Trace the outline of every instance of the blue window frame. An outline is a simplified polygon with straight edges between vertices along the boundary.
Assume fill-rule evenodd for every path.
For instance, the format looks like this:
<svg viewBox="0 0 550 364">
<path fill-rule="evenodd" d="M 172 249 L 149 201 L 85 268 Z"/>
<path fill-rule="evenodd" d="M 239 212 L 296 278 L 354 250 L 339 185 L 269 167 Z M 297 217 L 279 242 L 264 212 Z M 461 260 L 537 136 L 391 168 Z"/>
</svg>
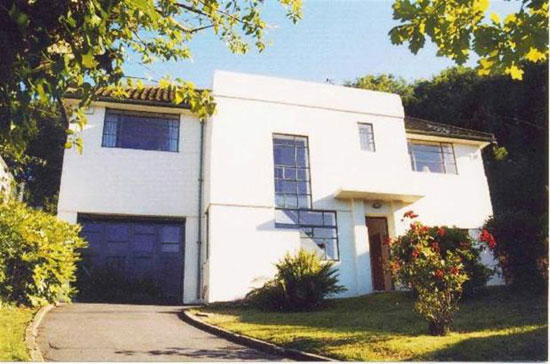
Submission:
<svg viewBox="0 0 550 364">
<path fill-rule="evenodd" d="M 307 137 L 288 135 L 274 134 L 273 139 L 274 161 L 275 203 L 277 207 L 286 208 L 311 208 L 311 193 L 308 142 Z"/>
<path fill-rule="evenodd" d="M 296 229 L 300 231 L 300 237 L 303 246 L 314 244 L 323 252 L 323 260 L 339 260 L 338 233 L 337 228 L 336 211 L 326 210 L 312 210 L 312 203 L 309 157 L 309 145 L 307 137 L 291 135 L 273 134 L 274 168 L 275 200 L 275 227 L 280 228 Z"/>
<path fill-rule="evenodd" d="M 104 122 L 102 145 L 104 147 L 148 150 L 178 152 L 179 148 L 179 133 L 180 121 L 178 115 L 148 113 L 107 109 Z"/>
</svg>

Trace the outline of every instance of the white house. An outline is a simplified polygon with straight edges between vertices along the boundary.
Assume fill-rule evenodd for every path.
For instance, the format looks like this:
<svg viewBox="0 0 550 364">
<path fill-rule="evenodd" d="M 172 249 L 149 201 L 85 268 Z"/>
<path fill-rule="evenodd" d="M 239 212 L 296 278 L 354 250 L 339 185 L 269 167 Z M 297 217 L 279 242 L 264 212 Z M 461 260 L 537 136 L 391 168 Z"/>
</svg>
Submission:
<svg viewBox="0 0 550 364">
<path fill-rule="evenodd" d="M 74 149 L 65 151 L 58 209 L 59 217 L 70 222 L 80 222 L 90 243 L 89 254 L 95 269 L 110 265 L 132 277 L 154 277 L 168 297 L 184 303 L 226 301 L 241 298 L 252 288 L 273 276 L 275 263 L 287 252 L 305 247 L 336 263 L 341 283 L 349 289 L 342 296 L 353 296 L 391 288 L 391 281 L 382 270 L 381 263 L 388 256 L 383 239 L 404 233 L 408 225 L 401 221 L 404 211 L 414 210 L 424 223 L 461 227 L 475 234 L 492 211 L 481 151 L 494 140 L 490 134 L 405 117 L 399 95 L 323 84 L 225 72 L 215 72 L 212 89 L 217 105 L 216 114 L 202 123 L 183 106 L 173 105 L 171 93 L 152 87 L 131 91 L 125 99 L 117 99 L 104 90 L 87 112 L 88 123 L 82 133 L 84 149 L 80 156 Z M 65 102 L 69 106 L 77 100 L 68 97 Z"/>
</svg>

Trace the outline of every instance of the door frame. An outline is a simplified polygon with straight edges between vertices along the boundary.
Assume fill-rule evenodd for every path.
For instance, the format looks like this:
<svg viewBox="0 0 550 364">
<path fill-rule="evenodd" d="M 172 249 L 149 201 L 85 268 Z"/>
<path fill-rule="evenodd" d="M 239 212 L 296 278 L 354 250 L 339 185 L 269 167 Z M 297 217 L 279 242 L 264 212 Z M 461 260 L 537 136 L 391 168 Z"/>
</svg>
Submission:
<svg viewBox="0 0 550 364">
<path fill-rule="evenodd" d="M 369 247 L 370 252 L 370 244 L 371 244 L 369 235 L 368 230 L 368 219 L 375 220 L 383 220 L 385 223 L 385 233 L 386 237 L 390 238 L 389 229 L 389 218 L 384 215 L 378 215 L 374 216 L 370 215 L 365 215 L 365 226 L 367 229 L 367 235 Z M 374 292 L 374 273 L 373 275 L 374 266 L 371 254 L 369 252 L 369 256 L 371 265 L 371 277 L 373 290 Z M 393 280 L 390 275 L 391 286 L 383 290 L 385 291 L 389 291 L 394 289 L 394 284 Z M 387 271 L 386 273 L 382 267 L 382 273 L 384 281 L 385 286 L 385 281 L 387 277 Z M 382 255 L 383 241 L 381 243 L 381 257 Z"/>
</svg>

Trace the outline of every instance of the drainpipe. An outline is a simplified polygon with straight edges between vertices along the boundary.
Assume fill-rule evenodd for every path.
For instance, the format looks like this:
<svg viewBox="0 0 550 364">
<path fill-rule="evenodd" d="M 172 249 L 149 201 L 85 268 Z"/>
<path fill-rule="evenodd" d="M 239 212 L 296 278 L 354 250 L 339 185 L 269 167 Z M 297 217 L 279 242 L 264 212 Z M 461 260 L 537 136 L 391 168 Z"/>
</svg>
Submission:
<svg viewBox="0 0 550 364">
<path fill-rule="evenodd" d="M 200 130 L 200 149 L 199 156 L 200 154 L 199 167 L 199 176 L 198 180 L 199 184 L 198 197 L 198 229 L 197 252 L 197 281 L 196 294 L 197 300 L 201 300 L 202 272 L 202 216 L 203 180 L 204 147 L 204 127 L 206 120 L 204 119 L 200 121 L 201 125 Z"/>
</svg>

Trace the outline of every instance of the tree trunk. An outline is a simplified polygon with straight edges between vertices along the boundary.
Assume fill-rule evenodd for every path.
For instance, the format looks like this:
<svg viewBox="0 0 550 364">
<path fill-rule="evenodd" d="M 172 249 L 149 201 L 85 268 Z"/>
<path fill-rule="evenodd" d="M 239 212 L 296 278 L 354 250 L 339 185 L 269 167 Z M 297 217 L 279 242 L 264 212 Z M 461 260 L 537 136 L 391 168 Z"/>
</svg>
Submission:
<svg viewBox="0 0 550 364">
<path fill-rule="evenodd" d="M 430 335 L 435 336 L 445 336 L 450 332 L 450 328 L 448 323 L 444 323 L 432 321 L 429 324 L 429 329 Z"/>
</svg>

